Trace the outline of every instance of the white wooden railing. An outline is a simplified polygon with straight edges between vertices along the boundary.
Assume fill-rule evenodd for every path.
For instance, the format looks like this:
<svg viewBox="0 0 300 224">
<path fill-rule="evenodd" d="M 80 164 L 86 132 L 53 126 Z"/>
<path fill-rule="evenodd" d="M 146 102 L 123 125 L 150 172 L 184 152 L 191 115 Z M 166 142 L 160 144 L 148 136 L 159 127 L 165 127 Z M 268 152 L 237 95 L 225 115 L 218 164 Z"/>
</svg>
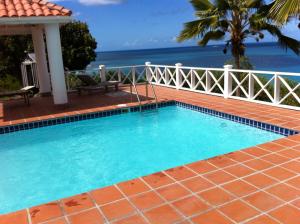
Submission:
<svg viewBox="0 0 300 224">
<path fill-rule="evenodd" d="M 233 69 L 231 65 L 227 65 L 221 68 L 187 67 L 179 63 L 173 66 L 165 65 L 156 65 L 146 62 L 145 65 L 141 65 L 117 67 L 106 67 L 103 65 L 99 66 L 99 72 L 101 81 L 119 81 L 125 84 L 132 82 L 137 83 L 147 80 L 155 85 L 173 88 L 180 90 L 184 90 L 212 95 L 264 104 L 291 109 L 300 110 L 300 73 L 291 73 L 267 71 L 247 70 L 241 70 Z"/>
</svg>

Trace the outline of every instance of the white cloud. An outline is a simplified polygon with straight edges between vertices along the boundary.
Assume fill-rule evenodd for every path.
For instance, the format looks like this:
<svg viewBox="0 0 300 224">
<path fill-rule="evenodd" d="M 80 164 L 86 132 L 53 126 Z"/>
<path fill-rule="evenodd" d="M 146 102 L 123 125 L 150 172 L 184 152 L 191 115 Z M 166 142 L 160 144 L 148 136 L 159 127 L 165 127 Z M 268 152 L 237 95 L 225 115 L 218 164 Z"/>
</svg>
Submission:
<svg viewBox="0 0 300 224">
<path fill-rule="evenodd" d="M 80 3 L 86 5 L 104 5 L 119 4 L 123 2 L 123 0 L 79 0 Z"/>
<path fill-rule="evenodd" d="M 152 43 L 157 43 L 159 41 L 156 39 L 152 38 L 151 37 L 148 41 Z"/>
<path fill-rule="evenodd" d="M 123 45 L 123 46 L 128 47 L 134 47 L 140 45 L 140 40 L 138 39 L 136 39 L 132 41 L 126 41 Z"/>
</svg>

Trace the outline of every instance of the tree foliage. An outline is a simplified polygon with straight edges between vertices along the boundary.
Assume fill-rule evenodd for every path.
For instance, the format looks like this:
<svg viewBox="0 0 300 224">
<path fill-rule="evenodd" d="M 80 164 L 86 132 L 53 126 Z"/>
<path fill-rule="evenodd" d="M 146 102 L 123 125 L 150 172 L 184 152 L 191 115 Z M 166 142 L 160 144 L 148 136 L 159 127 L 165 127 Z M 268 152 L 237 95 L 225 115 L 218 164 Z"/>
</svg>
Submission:
<svg viewBox="0 0 300 224">
<path fill-rule="evenodd" d="M 20 67 L 21 63 L 24 59 L 26 55 L 26 51 L 31 49 L 32 47 L 32 42 L 30 36 L 0 36 L 0 79 L 5 78 L 6 75 L 10 75 L 15 77 L 20 80 L 21 80 L 21 76 Z"/>
<path fill-rule="evenodd" d="M 93 37 L 90 32 L 87 24 L 82 22 L 76 21 L 62 26 L 60 30 L 61 32 L 61 38 L 64 66 L 71 70 L 81 70 L 85 68 L 90 62 L 95 60 L 96 56 L 95 50 L 97 47 L 97 42 Z"/>
<path fill-rule="evenodd" d="M 254 69 L 253 65 L 251 63 L 249 58 L 245 56 L 244 56 L 240 58 L 240 69 L 243 69 L 250 70 Z M 234 58 L 233 58 L 229 60 L 224 63 L 224 65 L 233 65 L 233 68 L 236 69 L 237 67 L 236 63 L 235 65 L 236 62 Z"/>
<path fill-rule="evenodd" d="M 245 56 L 245 49 L 246 51 L 245 40 L 248 38 L 254 38 L 257 42 L 264 38 L 264 30 L 277 38 L 280 45 L 286 48 L 291 48 L 298 56 L 300 52 L 300 45 L 298 41 L 284 35 L 281 31 L 279 27 L 268 18 L 265 8 L 269 6 L 262 0 L 196 0 L 190 0 L 195 10 L 196 20 L 186 23 L 178 38 L 179 42 L 191 39 L 198 38 L 200 39 L 198 43 L 201 46 L 206 46 L 210 40 L 225 40 L 224 54 L 229 47 L 234 58 L 236 67 L 240 69 L 240 59 Z"/>
<path fill-rule="evenodd" d="M 68 69 L 77 70 L 84 69 L 91 61 L 95 60 L 96 56 L 95 50 L 97 46 L 97 43 L 90 33 L 87 24 L 77 21 L 62 26 L 60 30 L 61 34 L 61 40 L 64 64 Z M 20 85 L 21 81 L 21 71 L 20 66 L 22 61 L 25 59 L 27 52 L 33 52 L 33 47 L 31 35 L 20 36 L 0 36 L 0 76 L 2 89 L 12 89 L 8 87 L 11 86 L 17 89 Z M 16 85 L 17 80 L 19 84 Z"/>
<path fill-rule="evenodd" d="M 21 85 L 21 84 L 20 80 L 15 77 L 11 75 L 3 75 L 2 77 L 1 75 L 0 82 L 0 92 L 3 91 L 9 91 L 13 90 L 20 89 Z"/>
<path fill-rule="evenodd" d="M 271 3 L 270 16 L 278 22 L 278 23 L 283 24 L 287 22 L 288 22 L 289 18 L 292 17 L 298 17 L 300 21 L 300 1 L 298 0 L 275 0 L 275 1 Z M 299 27 L 300 29 L 300 25 L 299 23 Z"/>
</svg>

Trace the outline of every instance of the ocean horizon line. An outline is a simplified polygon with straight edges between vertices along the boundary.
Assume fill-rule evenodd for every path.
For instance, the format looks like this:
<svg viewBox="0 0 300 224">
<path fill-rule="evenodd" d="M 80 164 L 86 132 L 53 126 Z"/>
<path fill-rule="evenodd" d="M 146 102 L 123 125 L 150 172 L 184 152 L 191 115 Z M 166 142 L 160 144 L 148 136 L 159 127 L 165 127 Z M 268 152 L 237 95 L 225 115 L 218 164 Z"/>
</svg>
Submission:
<svg viewBox="0 0 300 224">
<path fill-rule="evenodd" d="M 137 65 L 143 65 L 147 61 L 153 64 L 170 65 L 174 65 L 177 63 L 181 63 L 186 66 L 201 67 L 221 68 L 232 59 L 231 53 L 224 54 L 223 51 L 224 45 L 217 44 L 205 47 L 193 46 L 147 49 L 127 50 L 107 52 L 98 52 L 96 60 L 90 64 L 87 68 L 91 70 L 98 69 L 99 65 L 104 65 L 107 67 L 113 67 Z M 290 50 L 282 48 L 277 42 L 262 42 L 260 43 L 247 43 L 247 50 L 246 54 L 249 60 L 253 70 L 275 71 L 282 72 L 289 72 L 300 73 L 300 57 Z"/>
<path fill-rule="evenodd" d="M 224 43 L 222 44 L 211 44 L 204 47 L 198 46 L 199 45 L 187 46 L 167 47 L 157 48 L 148 48 L 134 49 L 116 50 L 101 51 L 97 50 L 96 53 L 109 53 L 124 52 L 128 52 L 145 51 L 152 51 L 159 50 L 176 49 L 181 49 L 185 48 L 185 49 L 189 48 L 193 48 L 198 47 L 202 49 L 206 49 L 210 47 L 220 47 L 225 45 Z M 269 44 L 275 45 L 273 44 L 280 45 L 275 41 L 270 41 L 266 42 L 250 42 L 246 43 L 245 42 L 246 46 L 251 46 L 263 45 L 265 46 Z"/>
</svg>

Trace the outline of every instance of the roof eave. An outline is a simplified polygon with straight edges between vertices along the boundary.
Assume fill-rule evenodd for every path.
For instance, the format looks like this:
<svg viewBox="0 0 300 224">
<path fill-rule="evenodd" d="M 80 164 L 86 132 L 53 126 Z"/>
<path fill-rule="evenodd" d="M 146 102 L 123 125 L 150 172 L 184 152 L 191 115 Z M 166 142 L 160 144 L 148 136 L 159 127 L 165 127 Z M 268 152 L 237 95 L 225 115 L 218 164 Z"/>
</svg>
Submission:
<svg viewBox="0 0 300 224">
<path fill-rule="evenodd" d="M 0 25 L 18 25 L 37 24 L 51 24 L 55 23 L 59 24 L 68 23 L 72 21 L 74 19 L 70 16 L 34 16 L 32 17 L 5 17 L 0 18 Z"/>
</svg>

